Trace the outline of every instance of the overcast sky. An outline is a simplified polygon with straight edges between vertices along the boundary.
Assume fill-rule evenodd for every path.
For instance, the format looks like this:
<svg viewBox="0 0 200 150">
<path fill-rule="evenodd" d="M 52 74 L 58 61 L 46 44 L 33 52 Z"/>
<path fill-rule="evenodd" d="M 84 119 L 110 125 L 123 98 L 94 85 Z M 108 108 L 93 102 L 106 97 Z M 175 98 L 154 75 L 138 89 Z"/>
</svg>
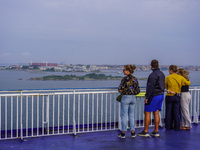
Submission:
<svg viewBox="0 0 200 150">
<path fill-rule="evenodd" d="M 169 65 L 173 64 L 180 65 L 200 65 L 200 0 L 0 0 L 0 64 L 5 64 L 9 63 L 13 64 L 35 62 L 50 62 L 70 64 L 149 64 L 152 59 L 158 59 L 161 65 Z"/>
</svg>

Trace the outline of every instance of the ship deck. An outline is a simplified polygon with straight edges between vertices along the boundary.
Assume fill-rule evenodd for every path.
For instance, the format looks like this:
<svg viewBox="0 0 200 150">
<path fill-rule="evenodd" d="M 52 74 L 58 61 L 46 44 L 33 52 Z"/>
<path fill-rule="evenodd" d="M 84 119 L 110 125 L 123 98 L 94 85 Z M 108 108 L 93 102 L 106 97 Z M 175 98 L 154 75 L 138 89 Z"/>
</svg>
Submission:
<svg viewBox="0 0 200 150">
<path fill-rule="evenodd" d="M 31 138 L 27 138 L 23 140 L 19 139 L 3 140 L 0 141 L 0 149 L 5 150 L 31 150 L 79 150 L 83 149 L 84 150 L 99 150 L 97 149 L 106 150 L 119 150 L 123 149 L 126 150 L 133 149 L 138 150 L 142 149 L 155 150 L 173 150 L 177 149 L 186 150 L 190 150 L 199 149 L 200 145 L 200 128 L 198 124 L 193 124 L 191 130 L 182 130 L 178 131 L 170 130 L 166 130 L 160 127 L 159 131 L 160 133 L 160 137 L 153 137 L 151 136 L 147 138 L 145 137 L 141 137 L 137 135 L 135 138 L 131 138 L 129 130 L 126 133 L 126 138 L 122 139 L 117 137 L 118 131 L 114 130 L 112 131 L 108 131 L 88 133 L 82 133 L 75 136 L 71 135 L 58 135 Z M 143 128 L 137 128 L 136 133 L 142 132 Z M 149 132 L 153 131 L 153 127 L 149 127 Z"/>
</svg>

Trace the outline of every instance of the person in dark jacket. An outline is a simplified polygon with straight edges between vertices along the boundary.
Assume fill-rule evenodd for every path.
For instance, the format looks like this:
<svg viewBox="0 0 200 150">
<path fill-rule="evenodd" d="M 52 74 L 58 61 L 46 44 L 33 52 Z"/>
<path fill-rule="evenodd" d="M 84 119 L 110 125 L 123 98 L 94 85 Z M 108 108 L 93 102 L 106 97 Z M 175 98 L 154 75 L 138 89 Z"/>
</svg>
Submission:
<svg viewBox="0 0 200 150">
<path fill-rule="evenodd" d="M 159 111 L 161 111 L 161 109 L 164 97 L 165 81 L 165 76 L 163 72 L 159 70 L 159 62 L 156 60 L 152 60 L 151 63 L 151 68 L 153 72 L 149 75 L 146 88 L 145 103 L 145 108 L 144 112 L 145 116 L 144 121 L 145 125 L 144 130 L 140 133 L 137 134 L 140 136 L 150 137 L 149 136 L 148 130 L 151 118 L 150 117 L 151 112 L 153 112 L 154 118 L 155 128 L 153 132 L 150 134 L 153 136 L 158 137 L 160 136 L 158 131 L 160 120 Z"/>
</svg>

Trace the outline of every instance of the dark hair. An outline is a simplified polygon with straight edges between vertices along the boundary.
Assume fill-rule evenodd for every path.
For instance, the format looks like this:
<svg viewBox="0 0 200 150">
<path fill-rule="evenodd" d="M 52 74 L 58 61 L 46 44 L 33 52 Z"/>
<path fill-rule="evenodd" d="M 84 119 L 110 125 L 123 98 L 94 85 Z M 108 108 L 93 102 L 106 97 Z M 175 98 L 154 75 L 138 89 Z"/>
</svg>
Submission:
<svg viewBox="0 0 200 150">
<path fill-rule="evenodd" d="M 159 66 L 159 62 L 158 61 L 154 59 L 154 60 L 151 61 L 151 65 L 153 69 L 154 67 L 156 70 Z"/>
<path fill-rule="evenodd" d="M 135 69 L 136 69 L 136 66 L 134 65 L 126 65 L 124 66 L 126 69 L 127 70 L 132 74 L 133 74 Z"/>
<path fill-rule="evenodd" d="M 175 73 L 178 71 L 177 66 L 178 65 L 170 65 L 169 68 L 169 70 L 171 70 Z"/>
</svg>

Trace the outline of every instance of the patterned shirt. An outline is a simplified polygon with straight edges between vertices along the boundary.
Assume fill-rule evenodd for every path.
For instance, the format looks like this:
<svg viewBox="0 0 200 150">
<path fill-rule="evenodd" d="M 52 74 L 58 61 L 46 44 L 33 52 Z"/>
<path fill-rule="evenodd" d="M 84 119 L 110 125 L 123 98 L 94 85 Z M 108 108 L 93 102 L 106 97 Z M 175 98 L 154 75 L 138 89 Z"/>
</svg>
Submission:
<svg viewBox="0 0 200 150">
<path fill-rule="evenodd" d="M 137 78 L 131 75 L 128 75 L 126 76 L 122 79 L 118 89 L 119 93 L 123 93 L 121 92 L 125 91 L 125 94 L 123 95 L 134 95 L 139 94 L 140 90 L 139 86 L 139 82 L 138 82 Z M 131 85 L 129 89 L 126 88 L 130 85 Z"/>
</svg>

